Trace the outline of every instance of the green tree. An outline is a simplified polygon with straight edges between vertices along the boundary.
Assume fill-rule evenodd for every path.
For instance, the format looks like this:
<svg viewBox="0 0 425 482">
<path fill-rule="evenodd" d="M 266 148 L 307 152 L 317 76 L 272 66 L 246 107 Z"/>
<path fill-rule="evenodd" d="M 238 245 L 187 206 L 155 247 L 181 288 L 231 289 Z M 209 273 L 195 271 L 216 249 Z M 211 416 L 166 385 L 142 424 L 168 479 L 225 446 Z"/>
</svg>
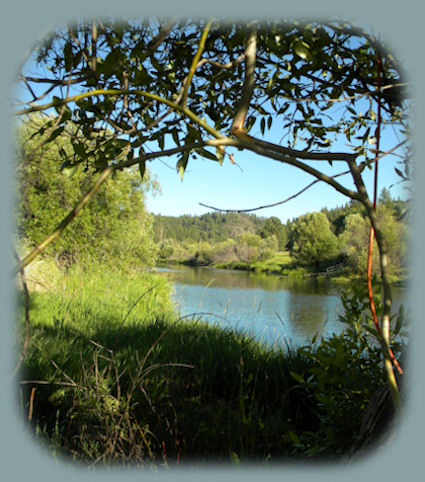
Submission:
<svg viewBox="0 0 425 482">
<path fill-rule="evenodd" d="M 63 262 L 88 262 L 93 260 L 115 263 L 130 263 L 136 266 L 154 265 L 157 249 L 153 242 L 152 223 L 152 216 L 147 213 L 144 202 L 144 192 L 149 186 L 147 179 L 142 183 L 138 172 L 128 171 L 116 172 L 113 179 L 109 179 L 95 195 L 92 201 L 56 242 L 48 247 L 46 251 Z M 60 169 L 61 162 L 60 151 L 70 151 L 69 138 L 57 137 L 55 144 L 48 144 L 38 151 L 36 147 L 44 141 L 36 137 L 32 137 L 40 122 L 40 118 L 31 118 L 18 130 L 18 140 L 20 148 L 18 159 L 18 199 L 16 223 L 17 234 L 25 248 L 36 246 L 54 230 L 64 216 L 84 193 L 91 182 L 93 174 L 81 165 L 69 169 Z"/>
<path fill-rule="evenodd" d="M 339 253 L 338 239 L 333 233 L 328 219 L 324 213 L 320 212 L 316 212 L 302 216 L 295 221 L 292 226 L 292 237 L 293 241 L 292 254 L 298 263 L 305 265 L 313 265 L 317 267 L 330 262 L 334 260 Z"/>
<path fill-rule="evenodd" d="M 275 235 L 278 241 L 278 249 L 283 250 L 286 248 L 287 238 L 285 226 L 282 223 L 277 217 L 271 217 L 267 218 L 263 226 L 258 233 L 262 238 L 266 238 Z"/>
<path fill-rule="evenodd" d="M 377 209 L 377 216 L 381 224 L 389 260 L 388 273 L 392 276 L 399 276 L 404 273 L 406 266 L 407 249 L 406 234 L 406 226 L 395 218 L 392 210 L 386 205 L 380 204 Z M 345 221 L 345 229 L 341 236 L 341 241 L 342 251 L 346 256 L 349 264 L 354 271 L 359 274 L 365 276 L 367 268 L 369 233 L 370 226 L 367 219 L 358 213 L 348 215 Z M 372 259 L 372 272 L 379 275 L 379 258 L 375 255 Z"/>
</svg>

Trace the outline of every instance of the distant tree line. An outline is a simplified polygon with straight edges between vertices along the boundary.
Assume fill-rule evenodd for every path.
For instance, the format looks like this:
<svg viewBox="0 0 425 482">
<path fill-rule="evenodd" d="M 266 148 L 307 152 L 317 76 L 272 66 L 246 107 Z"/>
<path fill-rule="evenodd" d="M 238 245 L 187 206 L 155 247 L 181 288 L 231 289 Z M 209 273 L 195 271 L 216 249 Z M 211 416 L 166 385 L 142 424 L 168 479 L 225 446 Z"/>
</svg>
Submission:
<svg viewBox="0 0 425 482">
<path fill-rule="evenodd" d="M 348 268 L 350 272 L 361 275 L 365 274 L 370 225 L 363 206 L 358 201 L 352 201 L 332 209 L 325 208 L 318 212 L 312 212 L 289 220 L 284 224 L 276 217 L 267 218 L 245 213 L 209 213 L 198 216 L 185 215 L 178 217 L 156 215 L 153 222 L 154 238 L 159 245 L 160 255 L 163 259 L 169 258 L 178 251 L 184 257 L 181 251 L 182 245 L 193 252 L 193 259 L 201 264 L 210 264 L 215 262 L 236 261 L 252 262 L 265 259 L 278 251 L 288 251 L 293 262 L 299 266 L 309 266 L 319 271 L 333 265 L 340 264 Z M 390 271 L 393 276 L 400 276 L 405 270 L 407 258 L 406 201 L 392 199 L 389 189 L 384 188 L 380 195 L 377 206 L 377 213 L 384 230 L 391 263 Z M 377 254 L 373 262 L 373 271 L 378 272 L 379 262 Z"/>
</svg>

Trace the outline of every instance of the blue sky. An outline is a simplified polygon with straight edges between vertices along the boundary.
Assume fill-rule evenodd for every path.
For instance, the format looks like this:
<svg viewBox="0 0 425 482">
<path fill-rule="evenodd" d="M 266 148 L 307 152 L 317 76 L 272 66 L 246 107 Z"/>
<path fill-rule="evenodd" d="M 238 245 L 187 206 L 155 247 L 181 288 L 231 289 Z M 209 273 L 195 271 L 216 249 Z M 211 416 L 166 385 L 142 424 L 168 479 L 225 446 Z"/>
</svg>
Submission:
<svg viewBox="0 0 425 482">
<path fill-rule="evenodd" d="M 296 168 L 262 157 L 250 152 L 228 149 L 228 153 L 233 153 L 238 166 L 231 164 L 227 156 L 222 166 L 218 164 L 198 156 L 196 160 L 190 160 L 182 182 L 175 168 L 177 158 L 156 159 L 148 165 L 150 170 L 158 179 L 162 187 L 162 194 L 148 195 L 147 200 L 148 209 L 155 214 L 178 216 L 184 214 L 201 214 L 213 211 L 198 205 L 202 203 L 222 209 L 246 209 L 279 202 L 293 195 L 308 185 L 314 178 Z M 348 199 L 331 187 L 323 183 L 317 183 L 301 195 L 280 206 L 254 211 L 259 216 L 276 216 L 283 222 L 311 211 L 317 211 L 325 207 L 332 208 L 346 203 Z M 380 159 L 378 175 L 378 194 L 384 186 L 388 188 L 400 180 L 394 170 L 398 160 L 393 154 Z M 347 171 L 345 162 L 335 163 L 332 169 L 327 162 L 314 162 L 314 167 L 321 168 L 327 173 L 334 173 Z M 381 139 L 381 150 L 388 150 L 395 146 L 399 141 L 396 135 L 389 130 Z M 390 189 L 393 198 L 406 198 L 406 193 L 399 183 Z M 373 171 L 366 170 L 364 177 L 368 191 L 372 195 L 373 183 Z M 333 143 L 331 151 L 350 151 L 343 141 Z M 272 129 L 266 137 L 268 141 L 278 142 L 281 134 Z M 352 188 L 349 174 L 338 179 L 346 186 Z M 259 135 L 254 125 L 252 135 Z"/>
</svg>

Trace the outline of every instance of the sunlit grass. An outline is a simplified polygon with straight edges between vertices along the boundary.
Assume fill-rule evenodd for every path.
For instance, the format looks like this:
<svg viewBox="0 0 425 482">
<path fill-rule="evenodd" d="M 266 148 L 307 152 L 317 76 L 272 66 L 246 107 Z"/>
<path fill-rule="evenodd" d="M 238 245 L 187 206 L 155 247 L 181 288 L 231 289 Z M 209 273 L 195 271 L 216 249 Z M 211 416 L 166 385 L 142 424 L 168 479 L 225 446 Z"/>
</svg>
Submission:
<svg viewBox="0 0 425 482">
<path fill-rule="evenodd" d="M 342 454 L 356 436 L 365 404 L 381 381 L 379 373 L 350 366 L 354 341 L 337 336 L 320 351 L 312 346 L 298 349 L 266 344 L 237 329 L 218 327 L 197 316 L 179 318 L 173 309 L 170 295 L 171 287 L 166 278 L 156 273 L 110 271 L 99 265 L 87 268 L 72 267 L 65 273 L 56 273 L 53 289 L 31 292 L 30 342 L 20 375 L 23 417 L 27 418 L 30 412 L 36 433 L 49 440 L 51 450 L 66 455 L 77 461 L 151 464 L 188 463 L 194 460 L 249 460 L 272 461 L 321 453 L 328 456 Z M 315 385 L 315 379 L 329 382 L 329 409 L 323 402 L 323 386 Z M 339 357 L 334 367 L 327 353 L 335 349 L 348 356 Z M 343 428 L 331 424 L 335 417 L 346 420 Z M 340 398 L 340 393 L 353 393 L 347 398 Z M 320 357 L 327 360 L 325 366 Z"/>
</svg>

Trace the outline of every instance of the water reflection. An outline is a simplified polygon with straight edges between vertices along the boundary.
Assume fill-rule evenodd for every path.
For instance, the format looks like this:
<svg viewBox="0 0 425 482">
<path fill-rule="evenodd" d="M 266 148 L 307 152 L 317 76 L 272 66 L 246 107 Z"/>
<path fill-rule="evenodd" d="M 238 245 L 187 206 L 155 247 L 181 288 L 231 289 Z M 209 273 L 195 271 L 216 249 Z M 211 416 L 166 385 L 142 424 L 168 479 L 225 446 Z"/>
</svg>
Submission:
<svg viewBox="0 0 425 482">
<path fill-rule="evenodd" d="M 240 271 L 221 270 L 198 267 L 194 268 L 180 267 L 176 269 L 160 268 L 170 277 L 175 287 L 174 299 L 182 315 L 203 314 L 203 318 L 220 326 L 235 327 L 251 333 L 258 338 L 270 344 L 288 343 L 295 346 L 307 343 L 316 335 L 318 340 L 322 337 L 341 332 L 344 326 L 337 317 L 344 311 L 340 299 L 341 285 L 336 285 L 327 280 L 300 279 L 294 280 L 271 275 L 257 274 Z"/>
</svg>

